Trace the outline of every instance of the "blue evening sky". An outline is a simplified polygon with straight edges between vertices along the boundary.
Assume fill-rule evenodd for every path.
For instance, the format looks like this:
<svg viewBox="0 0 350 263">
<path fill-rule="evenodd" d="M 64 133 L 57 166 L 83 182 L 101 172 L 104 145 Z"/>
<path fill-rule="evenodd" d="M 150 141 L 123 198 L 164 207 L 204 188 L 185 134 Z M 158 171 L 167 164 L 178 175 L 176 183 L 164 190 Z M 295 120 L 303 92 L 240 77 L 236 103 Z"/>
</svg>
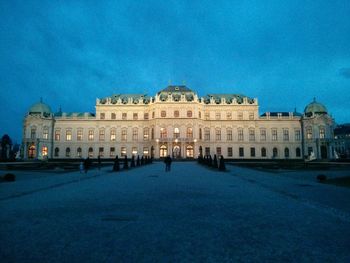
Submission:
<svg viewBox="0 0 350 263">
<path fill-rule="evenodd" d="M 151 95 L 171 84 L 185 84 L 202 95 L 209 93 L 240 93 L 259 99 L 260 113 L 267 111 L 293 111 L 295 106 L 300 113 L 313 98 L 325 104 L 337 123 L 350 122 L 350 0 L 318 1 L 314 0 L 270 1 L 218 1 L 193 1 L 148 0 L 144 1 L 43 1 L 28 1 L 0 0 L 0 136 L 7 132 L 18 143 L 21 139 L 23 118 L 30 106 L 41 98 L 56 112 L 60 107 L 67 112 L 94 112 L 95 99 L 118 93 L 147 93 Z"/>
</svg>

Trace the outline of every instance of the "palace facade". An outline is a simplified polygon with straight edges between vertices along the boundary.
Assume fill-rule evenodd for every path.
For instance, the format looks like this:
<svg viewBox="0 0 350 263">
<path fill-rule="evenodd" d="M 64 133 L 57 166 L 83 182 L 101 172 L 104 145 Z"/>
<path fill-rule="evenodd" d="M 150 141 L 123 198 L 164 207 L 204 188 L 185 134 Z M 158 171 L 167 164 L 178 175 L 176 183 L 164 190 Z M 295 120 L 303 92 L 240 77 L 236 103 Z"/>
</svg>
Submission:
<svg viewBox="0 0 350 263">
<path fill-rule="evenodd" d="M 333 139 L 334 121 L 328 113 L 326 107 L 315 100 L 306 106 L 303 113 L 291 112 L 267 112 L 260 115 L 257 99 L 238 94 L 209 94 L 200 98 L 197 93 L 185 86 L 169 86 L 153 96 L 142 94 L 116 94 L 106 98 L 96 99 L 96 113 L 67 113 L 60 111 L 54 114 L 48 105 L 41 101 L 30 108 L 24 119 L 23 130 L 22 155 L 24 159 L 48 158 L 52 159 L 97 157 L 114 159 L 116 155 L 120 156 L 143 155 L 158 158 L 170 155 L 176 158 L 195 158 L 199 155 L 216 154 L 231 159 L 299 159 L 314 156 L 318 159 L 332 159 L 334 150 Z"/>
</svg>

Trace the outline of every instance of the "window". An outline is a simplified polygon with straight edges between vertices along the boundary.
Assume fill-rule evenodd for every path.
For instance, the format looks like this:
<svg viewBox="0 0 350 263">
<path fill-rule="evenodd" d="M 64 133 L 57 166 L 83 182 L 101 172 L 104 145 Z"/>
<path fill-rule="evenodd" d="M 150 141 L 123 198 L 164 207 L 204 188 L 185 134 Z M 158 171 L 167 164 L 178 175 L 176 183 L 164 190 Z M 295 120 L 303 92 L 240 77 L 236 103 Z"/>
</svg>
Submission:
<svg viewBox="0 0 350 263">
<path fill-rule="evenodd" d="M 77 132 L 77 141 L 82 141 L 83 139 L 83 130 L 82 129 L 78 129 Z"/>
<path fill-rule="evenodd" d="M 55 130 L 55 141 L 60 141 L 60 130 Z"/>
<path fill-rule="evenodd" d="M 167 132 L 166 128 L 161 128 L 160 131 L 160 138 L 167 138 Z"/>
<path fill-rule="evenodd" d="M 262 148 L 261 149 L 261 157 L 266 157 L 267 156 L 267 152 L 265 147 L 264 147 Z"/>
<path fill-rule="evenodd" d="M 99 155 L 100 157 L 104 157 L 104 147 L 99 147 Z"/>
<path fill-rule="evenodd" d="M 111 113 L 111 119 L 115 120 L 116 118 L 116 114 L 115 113 Z"/>
<path fill-rule="evenodd" d="M 219 157 L 221 154 L 221 147 L 217 147 L 216 149 L 216 153 Z"/>
<path fill-rule="evenodd" d="M 226 112 L 226 119 L 230 120 L 231 118 L 232 120 L 232 113 L 230 112 Z"/>
<path fill-rule="evenodd" d="M 238 120 L 243 120 L 243 112 L 238 112 Z"/>
<path fill-rule="evenodd" d="M 43 157 L 47 157 L 48 153 L 48 147 L 47 146 L 43 146 L 42 149 L 42 155 Z"/>
<path fill-rule="evenodd" d="M 37 138 L 36 137 L 36 128 L 31 128 L 31 134 L 30 138 L 33 139 Z"/>
<path fill-rule="evenodd" d="M 192 116 L 192 111 L 188 110 L 190 111 L 187 111 L 187 117 L 191 118 Z"/>
<path fill-rule="evenodd" d="M 179 128 L 175 127 L 177 128 L 174 128 L 174 133 L 173 137 L 175 138 L 179 138 L 180 137 L 180 133 Z"/>
<path fill-rule="evenodd" d="M 239 147 L 239 157 L 244 157 L 244 148 L 243 147 Z"/>
<path fill-rule="evenodd" d="M 277 129 L 272 129 L 272 141 L 277 141 Z"/>
<path fill-rule="evenodd" d="M 287 129 L 283 129 L 283 140 L 285 141 L 289 141 L 289 130 Z"/>
<path fill-rule="evenodd" d="M 71 141 L 72 139 L 72 131 L 70 130 L 66 130 L 66 141 Z"/>
<path fill-rule="evenodd" d="M 154 137 L 154 128 L 151 128 L 151 138 L 153 141 Z"/>
<path fill-rule="evenodd" d="M 296 157 L 301 157 L 301 150 L 298 146 L 296 149 Z"/>
<path fill-rule="evenodd" d="M 77 157 L 82 157 L 82 150 L 79 146 L 77 149 Z"/>
<path fill-rule="evenodd" d="M 194 150 L 192 145 L 188 145 L 186 148 L 186 157 L 189 158 L 193 158 L 194 156 Z"/>
<path fill-rule="evenodd" d="M 261 129 L 260 132 L 260 140 L 262 141 L 266 141 L 266 130 L 265 129 Z"/>
<path fill-rule="evenodd" d="M 48 135 L 49 131 L 48 127 L 44 127 L 43 132 L 43 139 L 48 139 Z"/>
<path fill-rule="evenodd" d="M 187 128 L 187 130 L 186 137 L 189 138 L 193 138 L 193 129 L 191 128 Z"/>
<path fill-rule="evenodd" d="M 134 127 L 136 128 L 133 128 L 133 130 L 132 137 L 133 141 L 137 141 L 138 139 L 138 128 Z"/>
<path fill-rule="evenodd" d="M 216 120 L 220 120 L 221 118 L 221 113 L 220 112 L 216 112 L 215 114 L 215 118 Z"/>
<path fill-rule="evenodd" d="M 201 118 L 201 112 L 199 110 L 198 115 L 199 113 L 199 118 Z"/>
<path fill-rule="evenodd" d="M 233 137 L 232 136 L 232 129 L 227 129 L 227 141 L 232 141 Z"/>
<path fill-rule="evenodd" d="M 161 111 L 161 117 L 166 117 L 166 111 Z"/>
<path fill-rule="evenodd" d="M 60 148 L 56 147 L 54 152 L 54 156 L 57 157 L 59 156 L 59 149 Z"/>
<path fill-rule="evenodd" d="M 325 137 L 325 128 L 324 127 L 320 127 L 319 132 L 319 137 L 320 139 L 324 139 Z"/>
<path fill-rule="evenodd" d="M 205 147 L 205 155 L 210 155 L 210 147 Z"/>
<path fill-rule="evenodd" d="M 295 139 L 296 141 L 300 141 L 301 135 L 301 131 L 299 130 L 295 130 Z"/>
<path fill-rule="evenodd" d="M 133 113 L 133 120 L 138 120 L 138 113 Z"/>
<path fill-rule="evenodd" d="M 105 130 L 104 129 L 100 129 L 99 132 L 99 141 L 104 141 L 105 139 Z"/>
<path fill-rule="evenodd" d="M 149 113 L 144 113 L 144 119 L 147 120 L 149 119 Z"/>
<path fill-rule="evenodd" d="M 155 118 L 155 112 L 152 112 L 152 118 Z"/>
<path fill-rule="evenodd" d="M 110 147 L 110 156 L 111 158 L 115 157 L 115 147 Z"/>
<path fill-rule="evenodd" d="M 228 147 L 227 149 L 228 157 L 232 157 L 233 156 L 233 152 L 232 147 Z"/>
<path fill-rule="evenodd" d="M 251 157 L 255 157 L 255 149 L 256 148 L 252 147 L 250 149 L 250 155 Z"/>
<path fill-rule="evenodd" d="M 312 139 L 313 135 L 312 134 L 312 127 L 307 127 L 306 129 L 307 139 Z"/>
<path fill-rule="evenodd" d="M 121 147 L 121 157 L 122 157 L 126 156 L 127 152 L 126 151 L 126 147 L 122 146 L 124 147 Z"/>
<path fill-rule="evenodd" d="M 91 158 L 93 157 L 93 149 L 91 146 L 88 150 L 88 157 Z"/>
<path fill-rule="evenodd" d="M 202 137 L 202 128 L 199 128 L 199 138 L 201 141 Z"/>
<path fill-rule="evenodd" d="M 146 142 L 149 138 L 149 128 L 144 128 L 143 131 L 143 138 Z"/>
<path fill-rule="evenodd" d="M 222 140 L 221 139 L 221 129 L 217 128 L 215 131 L 215 139 L 218 141 Z"/>
<path fill-rule="evenodd" d="M 89 130 L 88 133 L 88 140 L 91 140 L 89 141 L 94 140 L 94 130 Z"/>
<path fill-rule="evenodd" d="M 275 146 L 273 149 L 273 158 L 276 158 L 278 155 L 278 150 Z"/>
<path fill-rule="evenodd" d="M 289 148 L 286 147 L 284 150 L 284 154 L 285 158 L 289 158 Z"/>
<path fill-rule="evenodd" d="M 209 120 L 210 118 L 210 113 L 211 112 L 207 111 L 205 113 L 205 120 Z"/>
<path fill-rule="evenodd" d="M 255 130 L 253 129 L 249 129 L 249 141 L 255 141 Z"/>
<path fill-rule="evenodd" d="M 137 156 L 138 153 L 137 148 L 138 147 L 132 147 L 132 155 Z"/>
<path fill-rule="evenodd" d="M 123 128 L 121 134 L 121 141 L 127 141 L 127 129 L 125 128 Z"/>
<path fill-rule="evenodd" d="M 100 113 L 100 119 L 105 119 L 105 113 Z"/>
<path fill-rule="evenodd" d="M 148 147 L 144 147 L 143 150 L 143 154 L 144 156 L 148 156 L 149 154 L 149 148 Z"/>
<path fill-rule="evenodd" d="M 69 157 L 70 157 L 70 149 L 68 146 L 66 149 L 66 155 L 64 156 Z"/>
<path fill-rule="evenodd" d="M 209 141 L 210 141 L 210 129 L 209 128 L 205 128 L 204 131 L 204 140 Z"/>
<path fill-rule="evenodd" d="M 115 129 L 111 129 L 110 132 L 110 141 L 116 141 L 116 130 Z"/>
<path fill-rule="evenodd" d="M 249 120 L 254 120 L 254 112 L 249 112 Z"/>
<path fill-rule="evenodd" d="M 127 118 L 127 113 L 122 113 L 122 120 L 126 120 Z"/>
<path fill-rule="evenodd" d="M 242 128 L 238 128 L 238 141 L 243 141 L 244 139 L 243 129 Z"/>
</svg>

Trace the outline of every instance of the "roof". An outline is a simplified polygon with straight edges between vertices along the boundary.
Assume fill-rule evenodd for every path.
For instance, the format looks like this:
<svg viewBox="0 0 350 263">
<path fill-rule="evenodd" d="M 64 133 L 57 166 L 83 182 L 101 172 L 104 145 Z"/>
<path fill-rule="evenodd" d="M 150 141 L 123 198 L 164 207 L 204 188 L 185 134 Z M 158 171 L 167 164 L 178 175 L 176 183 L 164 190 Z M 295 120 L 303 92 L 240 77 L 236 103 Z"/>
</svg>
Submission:
<svg viewBox="0 0 350 263">
<path fill-rule="evenodd" d="M 343 125 L 338 125 L 334 130 L 334 135 L 345 135 L 350 134 L 350 124 L 341 124 Z"/>
<path fill-rule="evenodd" d="M 46 104 L 41 101 L 39 102 L 34 104 L 30 107 L 28 112 L 29 112 L 30 115 L 32 113 L 36 114 L 34 113 L 47 114 L 51 114 L 52 112 L 50 107 Z"/>
<path fill-rule="evenodd" d="M 166 93 L 172 92 L 170 93 L 178 92 L 182 93 L 183 92 L 193 92 L 193 91 L 184 85 L 169 85 L 169 86 L 159 92 L 158 93 L 158 94 L 164 92 L 168 92 Z"/>
<path fill-rule="evenodd" d="M 289 117 L 290 112 L 269 112 L 269 116 L 274 117 L 278 117 L 278 116 L 280 113 L 282 117 Z M 293 116 L 302 116 L 302 114 L 297 112 L 292 112 L 293 114 Z M 262 114 L 261 117 L 265 117 L 267 116 L 267 112 L 266 112 Z"/>
<path fill-rule="evenodd" d="M 322 104 L 318 102 L 317 103 L 315 97 L 313 101 L 305 107 L 304 112 L 306 115 L 315 114 L 326 114 L 328 112 L 326 107 Z"/>
</svg>

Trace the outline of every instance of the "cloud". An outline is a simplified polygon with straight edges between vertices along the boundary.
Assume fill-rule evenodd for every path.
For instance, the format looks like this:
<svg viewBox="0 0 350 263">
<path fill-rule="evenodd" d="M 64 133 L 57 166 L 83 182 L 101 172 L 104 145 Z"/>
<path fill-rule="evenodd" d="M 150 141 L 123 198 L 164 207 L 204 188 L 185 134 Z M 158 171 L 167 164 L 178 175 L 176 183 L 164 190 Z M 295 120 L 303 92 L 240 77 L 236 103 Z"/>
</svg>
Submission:
<svg viewBox="0 0 350 263">
<path fill-rule="evenodd" d="M 340 75 L 347 79 L 350 79 L 350 68 L 343 68 L 339 70 Z"/>
</svg>

